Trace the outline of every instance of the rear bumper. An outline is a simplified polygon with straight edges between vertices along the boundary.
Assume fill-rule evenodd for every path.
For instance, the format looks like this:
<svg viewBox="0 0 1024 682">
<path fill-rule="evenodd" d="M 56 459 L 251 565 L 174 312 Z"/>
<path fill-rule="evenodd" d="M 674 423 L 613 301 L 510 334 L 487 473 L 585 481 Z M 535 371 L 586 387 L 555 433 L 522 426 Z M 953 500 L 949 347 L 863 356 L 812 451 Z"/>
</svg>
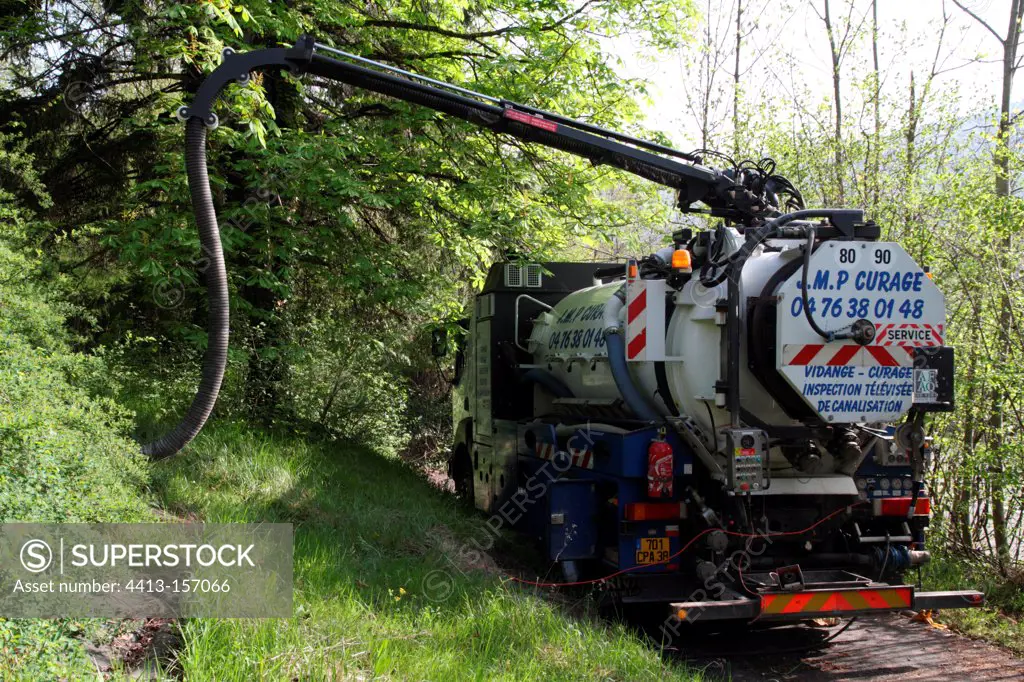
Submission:
<svg viewBox="0 0 1024 682">
<path fill-rule="evenodd" d="M 914 610 L 920 610 L 966 608 L 984 606 L 985 600 L 984 594 L 977 591 L 965 590 L 963 591 L 950 591 L 920 592 L 914 595 Z"/>
<path fill-rule="evenodd" d="M 975 591 L 916 592 L 912 586 L 879 585 L 853 588 L 805 590 L 792 592 L 774 592 L 761 594 L 759 598 L 749 598 L 719 601 L 677 602 L 670 604 L 670 615 L 682 622 L 732 620 L 736 619 L 766 621 L 794 621 L 814 618 L 888 613 L 908 609 L 917 610 L 979 607 L 984 604 L 984 594 Z"/>
</svg>

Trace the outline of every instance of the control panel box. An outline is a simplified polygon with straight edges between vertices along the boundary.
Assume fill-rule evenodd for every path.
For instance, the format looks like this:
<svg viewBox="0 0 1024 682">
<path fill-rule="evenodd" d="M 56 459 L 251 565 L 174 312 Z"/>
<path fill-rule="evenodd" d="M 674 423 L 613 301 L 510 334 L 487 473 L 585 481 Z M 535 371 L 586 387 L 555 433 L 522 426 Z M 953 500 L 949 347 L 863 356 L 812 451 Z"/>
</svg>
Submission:
<svg viewBox="0 0 1024 682">
<path fill-rule="evenodd" d="M 758 429 L 730 429 L 725 432 L 727 444 L 728 464 L 728 487 L 732 492 L 740 494 L 763 491 L 770 486 L 770 477 L 767 433 Z"/>
</svg>

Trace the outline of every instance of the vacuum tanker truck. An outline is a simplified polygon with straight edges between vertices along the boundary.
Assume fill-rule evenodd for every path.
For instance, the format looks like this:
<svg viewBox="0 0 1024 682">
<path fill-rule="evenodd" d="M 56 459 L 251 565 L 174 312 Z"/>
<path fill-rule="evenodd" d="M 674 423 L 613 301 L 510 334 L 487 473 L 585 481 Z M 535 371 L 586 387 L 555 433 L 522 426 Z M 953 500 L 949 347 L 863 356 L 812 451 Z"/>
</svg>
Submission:
<svg viewBox="0 0 1024 682">
<path fill-rule="evenodd" d="M 979 592 L 921 593 L 913 583 L 914 569 L 930 559 L 925 537 L 931 503 L 924 474 L 932 450 L 921 425 L 925 413 L 953 409 L 953 349 L 945 344 L 945 298 L 930 276 L 898 243 L 878 241 L 879 229 L 855 212 L 825 218 L 788 221 L 765 239 L 743 226 L 673 233 L 671 245 L 643 258 L 616 263 L 501 263 L 494 266 L 475 300 L 457 360 L 460 392 L 450 473 L 464 499 L 506 524 L 538 537 L 562 578 L 539 585 L 599 584 L 611 599 L 667 605 L 670 616 L 687 622 L 733 619 L 786 620 L 914 608 L 965 607 L 982 603 Z"/>
<path fill-rule="evenodd" d="M 678 621 L 783 620 L 918 608 L 979 606 L 984 596 L 974 591 L 924 592 L 913 581 L 914 570 L 929 559 L 925 534 L 930 514 L 924 416 L 953 409 L 953 349 L 946 343 L 944 296 L 926 271 L 857 209 L 805 207 L 802 195 L 768 160 L 734 162 L 708 149 L 688 153 L 596 125 L 365 59 L 303 36 L 293 45 L 239 53 L 230 50 L 178 115 L 186 124 L 186 164 L 206 270 L 210 316 L 202 380 L 186 415 L 172 431 L 143 449 L 155 458 L 176 453 L 200 431 L 215 403 L 228 355 L 228 284 L 206 164 L 206 134 L 219 125 L 213 104 L 230 82 L 248 83 L 251 71 L 274 68 L 349 85 L 435 110 L 501 135 L 558 150 L 647 179 L 674 191 L 679 212 L 702 215 L 710 229 L 675 231 L 658 252 L 617 263 L 499 263 L 492 266 L 482 291 L 475 295 L 456 363 L 460 391 L 450 472 L 463 499 L 490 515 L 490 526 L 508 525 L 539 538 L 562 578 L 541 585 L 598 585 L 613 599 L 664 608 Z M 722 169 L 705 164 L 706 157 L 727 161 Z"/>
</svg>

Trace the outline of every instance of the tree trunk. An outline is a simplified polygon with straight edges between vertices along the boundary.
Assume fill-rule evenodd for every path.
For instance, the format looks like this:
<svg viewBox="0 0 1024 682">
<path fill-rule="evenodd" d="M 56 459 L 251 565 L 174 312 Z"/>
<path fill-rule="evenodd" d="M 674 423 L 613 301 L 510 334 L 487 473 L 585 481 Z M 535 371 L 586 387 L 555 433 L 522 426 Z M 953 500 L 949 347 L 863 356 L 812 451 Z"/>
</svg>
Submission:
<svg viewBox="0 0 1024 682">
<path fill-rule="evenodd" d="M 1003 56 L 1000 107 L 997 139 L 994 154 L 996 196 L 1010 197 L 1010 180 L 1009 171 L 1011 116 L 1011 96 L 1014 77 L 1017 69 L 1016 57 L 1020 33 L 1023 6 L 1021 0 L 1012 0 L 1007 34 L 1003 42 Z M 1004 572 L 1009 569 L 1010 549 L 1007 540 L 1005 494 L 1003 486 L 1004 469 L 1002 459 L 998 456 L 994 459 L 992 489 L 992 514 L 993 536 L 999 569 Z M 993 419 L 997 421 L 998 429 L 994 432 L 993 449 L 999 452 L 1005 443 L 1002 419 L 1002 406 L 1006 398 L 1000 391 L 993 402 Z M 1005 289 L 1000 297 L 1000 326 L 1004 331 L 1010 327 L 1010 302 Z M 1012 235 L 1007 235 L 1003 244 L 1007 250 L 1011 247 Z"/>
<path fill-rule="evenodd" d="M 956 488 L 951 507 L 954 543 L 964 548 L 974 548 L 974 543 L 971 529 L 970 500 L 972 490 L 970 473 L 966 467 L 961 466 L 952 479 Z M 966 418 L 962 420 L 963 435 L 962 442 L 965 453 L 973 451 L 977 444 L 978 426 L 975 419 L 974 401 L 978 395 L 974 381 L 977 355 L 972 355 L 972 362 L 967 371 L 968 385 L 966 399 L 963 404 L 970 406 Z M 981 320 L 975 319 L 976 324 L 981 324 Z"/>
<path fill-rule="evenodd" d="M 904 131 L 905 143 L 905 158 L 904 165 L 906 177 L 912 179 L 916 161 L 916 137 L 918 118 L 915 75 L 912 70 L 910 76 L 908 109 L 906 126 Z M 911 202 L 903 201 L 901 209 L 904 234 L 910 234 L 914 226 L 913 206 Z M 909 195 L 909 189 L 904 189 Z"/>
<path fill-rule="evenodd" d="M 710 125 L 709 121 L 713 84 L 712 51 L 715 47 L 711 31 L 711 24 L 709 19 L 712 9 L 710 0 L 708 0 L 705 22 L 705 46 L 702 66 L 703 72 L 701 78 L 705 81 L 706 85 L 701 104 L 701 115 L 700 119 L 701 135 L 701 149 L 707 149 L 711 146 L 710 135 Z"/>
<path fill-rule="evenodd" d="M 842 121 L 841 72 L 841 54 L 836 42 L 836 38 L 831 16 L 830 0 L 824 0 L 824 21 L 829 42 L 832 67 L 832 78 L 835 116 L 834 123 L 834 169 L 838 194 L 838 202 L 841 206 L 845 202 L 843 156 Z"/>
<path fill-rule="evenodd" d="M 740 73 L 742 38 L 742 26 L 741 22 L 743 9 L 742 0 L 737 0 L 736 7 L 735 38 L 735 56 L 733 78 L 734 82 L 733 93 L 733 156 L 738 160 L 740 156 L 740 125 L 739 121 L 740 99 Z"/>
<path fill-rule="evenodd" d="M 872 160 L 873 164 L 872 173 L 872 184 L 871 207 L 873 212 L 877 209 L 880 193 L 881 126 L 880 105 L 881 90 L 878 46 L 878 27 L 877 0 L 872 0 L 872 47 L 874 86 L 873 98 L 874 110 L 874 135 Z"/>
<path fill-rule="evenodd" d="M 287 388 L 289 374 L 287 354 L 291 338 L 285 303 L 276 291 L 257 282 L 250 282 L 241 287 L 240 294 L 251 310 L 251 338 L 245 389 L 246 403 L 254 417 L 267 425 L 288 420 L 294 415 Z M 240 255 L 251 273 L 254 268 L 266 269 L 280 277 L 280 273 L 288 271 L 290 263 L 275 246 L 272 227 L 255 222 L 249 228 L 253 241 L 250 253 Z M 277 125 L 284 131 L 296 127 L 300 101 L 295 88 L 278 73 L 268 73 L 263 76 L 267 99 L 274 108 Z M 260 201 L 281 202 L 280 196 L 259 196 Z M 250 193 L 253 188 L 242 188 L 243 192 Z M 242 201 L 252 198 L 242 197 Z"/>
</svg>

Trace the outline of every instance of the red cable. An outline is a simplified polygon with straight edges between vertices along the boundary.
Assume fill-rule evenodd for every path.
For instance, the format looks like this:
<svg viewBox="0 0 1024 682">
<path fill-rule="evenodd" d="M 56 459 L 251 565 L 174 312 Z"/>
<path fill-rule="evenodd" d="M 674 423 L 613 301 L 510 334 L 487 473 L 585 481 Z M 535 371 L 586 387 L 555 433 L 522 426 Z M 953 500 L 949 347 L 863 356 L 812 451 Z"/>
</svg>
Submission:
<svg viewBox="0 0 1024 682">
<path fill-rule="evenodd" d="M 707 528 L 691 538 L 683 547 L 664 561 L 651 564 L 637 565 L 620 570 L 601 578 L 569 582 L 554 582 L 532 581 L 508 575 L 509 580 L 519 583 L 539 587 L 568 587 L 602 583 L 620 575 L 651 566 L 667 564 L 687 550 L 696 540 L 713 531 L 720 531 L 727 535 L 752 538 L 761 537 L 775 537 L 803 535 L 844 511 L 867 503 L 861 501 L 856 503 L 839 508 L 803 530 L 795 531 L 783 531 L 771 533 L 744 533 L 716 528 Z"/>
</svg>

